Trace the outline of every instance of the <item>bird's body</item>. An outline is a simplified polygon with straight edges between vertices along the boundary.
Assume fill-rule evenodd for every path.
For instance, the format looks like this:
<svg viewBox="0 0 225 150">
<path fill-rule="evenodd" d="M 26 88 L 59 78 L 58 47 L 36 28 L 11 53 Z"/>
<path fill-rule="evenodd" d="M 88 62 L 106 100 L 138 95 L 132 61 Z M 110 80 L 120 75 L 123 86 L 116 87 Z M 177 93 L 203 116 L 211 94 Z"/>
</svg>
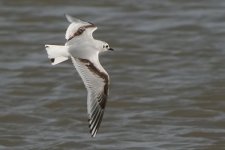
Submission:
<svg viewBox="0 0 225 150">
<path fill-rule="evenodd" d="M 108 73 L 105 70 L 101 65 L 99 61 L 99 53 L 110 50 L 112 50 L 106 42 L 94 39 L 92 33 L 98 28 L 94 24 L 82 21 L 78 19 L 72 17 L 68 15 L 66 15 L 68 21 L 71 22 L 66 32 L 65 37 L 67 41 L 64 46 L 56 45 L 45 45 L 48 56 L 52 63 L 52 66 L 72 58 L 71 59 L 75 67 L 82 79 L 88 92 L 87 95 L 87 107 L 90 132 L 93 137 L 95 136 L 99 128 L 103 115 L 108 95 L 109 79 Z"/>
</svg>

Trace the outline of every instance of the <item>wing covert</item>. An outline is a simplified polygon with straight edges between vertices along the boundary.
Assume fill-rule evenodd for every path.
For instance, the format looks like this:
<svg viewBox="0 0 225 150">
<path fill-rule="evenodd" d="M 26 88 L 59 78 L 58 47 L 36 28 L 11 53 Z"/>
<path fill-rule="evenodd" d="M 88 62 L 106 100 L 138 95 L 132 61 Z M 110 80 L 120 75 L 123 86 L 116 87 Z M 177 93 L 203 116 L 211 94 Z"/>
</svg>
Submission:
<svg viewBox="0 0 225 150">
<path fill-rule="evenodd" d="M 92 62 L 90 60 L 86 59 L 75 58 L 71 57 L 73 63 L 84 83 L 88 93 L 87 96 L 87 103 L 88 117 L 90 132 L 93 137 L 95 136 L 100 126 L 103 116 L 105 107 L 107 100 L 108 95 L 109 77 L 107 73 L 98 61 Z"/>
</svg>

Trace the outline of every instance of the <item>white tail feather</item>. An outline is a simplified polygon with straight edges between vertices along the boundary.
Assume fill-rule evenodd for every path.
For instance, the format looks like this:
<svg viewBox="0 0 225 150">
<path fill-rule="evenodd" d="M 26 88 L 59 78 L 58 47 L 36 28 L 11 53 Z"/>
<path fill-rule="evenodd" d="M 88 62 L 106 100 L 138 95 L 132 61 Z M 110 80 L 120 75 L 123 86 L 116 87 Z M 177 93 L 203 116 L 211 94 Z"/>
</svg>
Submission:
<svg viewBox="0 0 225 150">
<path fill-rule="evenodd" d="M 45 45 L 46 50 L 48 55 L 48 57 L 51 61 L 53 66 L 54 65 L 55 65 L 64 61 L 68 60 L 68 59 L 70 55 L 69 55 L 67 46 L 53 45 Z"/>
</svg>

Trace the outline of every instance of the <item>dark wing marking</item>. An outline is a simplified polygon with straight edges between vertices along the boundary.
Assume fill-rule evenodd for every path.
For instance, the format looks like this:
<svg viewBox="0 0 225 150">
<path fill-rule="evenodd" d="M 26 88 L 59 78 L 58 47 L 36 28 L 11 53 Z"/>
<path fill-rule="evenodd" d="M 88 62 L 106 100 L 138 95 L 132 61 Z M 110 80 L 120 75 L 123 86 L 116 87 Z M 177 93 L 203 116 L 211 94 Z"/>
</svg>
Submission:
<svg viewBox="0 0 225 150">
<path fill-rule="evenodd" d="M 75 67 L 79 73 L 86 87 L 88 92 L 87 101 L 88 117 L 90 132 L 93 138 L 95 136 L 100 126 L 103 116 L 105 107 L 107 100 L 108 95 L 109 77 L 105 70 L 101 67 L 99 67 L 100 63 L 98 62 L 94 64 L 94 63 L 86 59 L 76 59 L 72 57 L 72 60 Z"/>
<path fill-rule="evenodd" d="M 73 35 L 74 36 L 72 36 L 66 41 L 69 41 L 75 37 L 81 35 L 87 28 L 91 28 L 96 27 L 94 24 L 90 23 L 91 24 L 82 26 L 79 28 L 78 29 Z"/>
</svg>

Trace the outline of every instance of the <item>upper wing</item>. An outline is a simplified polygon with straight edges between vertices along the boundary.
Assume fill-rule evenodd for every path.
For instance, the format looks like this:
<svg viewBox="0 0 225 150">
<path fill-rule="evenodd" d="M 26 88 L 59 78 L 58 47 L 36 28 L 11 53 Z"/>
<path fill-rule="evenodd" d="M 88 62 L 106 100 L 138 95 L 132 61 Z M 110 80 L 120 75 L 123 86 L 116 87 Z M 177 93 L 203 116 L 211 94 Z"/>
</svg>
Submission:
<svg viewBox="0 0 225 150">
<path fill-rule="evenodd" d="M 90 132 L 93 137 L 95 136 L 100 126 L 100 124 L 102 120 L 107 99 L 108 95 L 109 77 L 107 73 L 103 68 L 99 62 L 96 58 L 95 61 L 91 61 L 86 59 L 75 58 L 71 57 L 73 63 L 78 72 L 82 79 L 88 91 L 87 102 L 88 117 Z"/>
<path fill-rule="evenodd" d="M 83 21 L 79 19 L 73 17 L 69 15 L 66 15 L 67 20 L 72 23 L 68 26 L 65 36 L 65 37 L 67 41 L 67 45 L 71 43 L 71 41 L 79 41 L 80 38 L 92 38 L 94 37 L 92 36 L 93 32 L 98 28 L 92 23 Z M 78 36 L 79 38 L 77 38 Z"/>
</svg>

